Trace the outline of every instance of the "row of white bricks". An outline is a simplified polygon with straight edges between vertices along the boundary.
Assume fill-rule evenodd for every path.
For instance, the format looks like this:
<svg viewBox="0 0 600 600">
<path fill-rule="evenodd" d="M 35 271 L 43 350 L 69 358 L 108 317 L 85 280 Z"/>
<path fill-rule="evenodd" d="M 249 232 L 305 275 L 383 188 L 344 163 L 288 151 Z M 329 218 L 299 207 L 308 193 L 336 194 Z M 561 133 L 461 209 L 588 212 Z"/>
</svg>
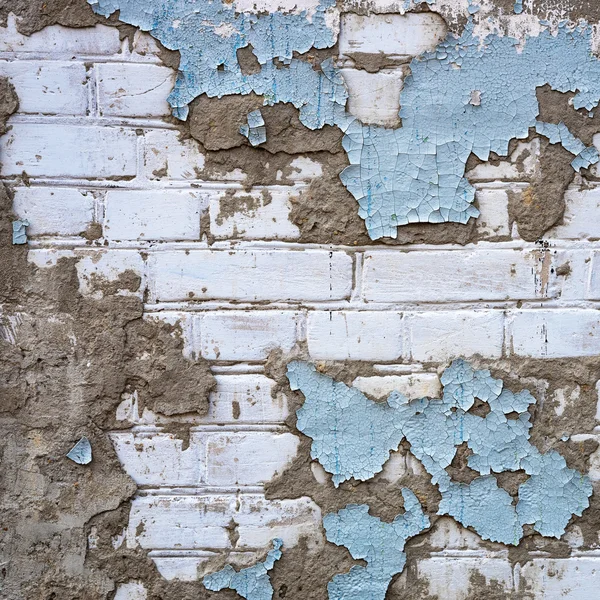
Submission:
<svg viewBox="0 0 600 600">
<path fill-rule="evenodd" d="M 14 205 L 16 213 L 30 222 L 28 233 L 31 237 L 78 237 L 90 225 L 96 222 L 102 225 L 104 238 L 110 242 L 201 241 L 201 219 L 206 219 L 211 234 L 215 239 L 268 240 L 294 241 L 300 237 L 300 230 L 290 219 L 291 202 L 303 202 L 304 180 L 320 172 L 320 165 L 308 159 L 297 159 L 296 185 L 256 187 L 249 193 L 232 183 L 200 184 L 199 188 L 156 188 L 156 182 L 148 181 L 142 190 L 140 181 L 136 182 L 138 189 L 102 189 L 91 187 L 44 186 L 16 187 Z M 567 208 L 563 223 L 547 233 L 547 239 L 566 240 L 600 239 L 600 221 L 597 217 L 600 206 L 600 187 L 584 190 L 570 190 L 566 195 Z M 476 225 L 483 240 L 510 239 L 511 227 L 509 222 L 507 189 L 491 182 L 477 185 L 476 197 L 482 215 Z M 223 201 L 240 203 L 238 209 L 232 213 L 223 210 Z M 357 211 L 359 206 L 350 200 L 348 211 Z"/>
<path fill-rule="evenodd" d="M 142 249 L 74 249 L 38 248 L 31 251 L 29 259 L 41 266 L 52 264 L 62 255 L 78 255 L 82 285 L 89 286 L 90 274 L 114 280 L 119 273 L 129 268 L 140 275 L 142 291 L 147 288 L 147 301 L 152 304 L 190 302 L 196 307 L 207 301 L 238 303 L 287 303 L 355 309 L 412 308 L 414 304 L 441 305 L 447 303 L 502 303 L 506 305 L 528 301 L 537 307 L 549 302 L 553 305 L 600 300 L 600 249 L 577 249 L 477 247 L 439 250 L 431 247 L 412 248 L 400 251 L 380 249 L 357 252 L 347 248 L 334 249 L 279 245 L 275 247 L 229 246 L 223 248 L 159 246 Z"/>
</svg>

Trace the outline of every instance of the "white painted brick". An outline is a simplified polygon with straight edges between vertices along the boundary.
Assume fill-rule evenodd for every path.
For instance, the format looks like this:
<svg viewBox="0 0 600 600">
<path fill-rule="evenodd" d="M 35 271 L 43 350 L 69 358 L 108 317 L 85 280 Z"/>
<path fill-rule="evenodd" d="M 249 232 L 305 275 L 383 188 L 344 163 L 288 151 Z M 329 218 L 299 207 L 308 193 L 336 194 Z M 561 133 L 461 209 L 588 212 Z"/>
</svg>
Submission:
<svg viewBox="0 0 600 600">
<path fill-rule="evenodd" d="M 433 49 L 445 36 L 446 28 L 442 19 L 434 13 L 384 14 L 359 15 L 351 12 L 342 15 L 339 45 L 341 55 L 355 52 L 392 55 L 417 55 L 429 49 Z"/>
<path fill-rule="evenodd" d="M 117 455 L 127 474 L 139 485 L 144 485 L 153 487 L 166 486 L 196 486 L 204 481 L 206 462 L 206 444 L 205 439 L 196 433 L 190 436 L 189 447 L 182 451 L 182 441 L 173 434 L 151 431 L 119 432 L 112 432 L 110 436 Z"/>
<path fill-rule="evenodd" d="M 84 232 L 94 219 L 94 206 L 95 202 L 94 193 L 90 191 L 81 191 L 76 189 L 55 187 L 49 188 L 27 187 L 19 187 L 14 190 L 13 210 L 19 218 L 28 220 L 30 224 L 27 230 L 28 236 L 53 235 L 73 236 Z"/>
<path fill-rule="evenodd" d="M 405 320 L 409 334 L 411 359 L 419 361 L 445 361 L 459 356 L 466 357 L 478 354 L 491 358 L 499 358 L 502 354 L 503 342 L 504 314 L 500 311 L 483 311 L 455 310 L 405 314 Z"/>
<path fill-rule="evenodd" d="M 268 432 L 246 432 L 242 433 L 221 433 L 208 436 L 206 449 L 207 463 L 207 484 L 217 486 L 258 485 L 269 481 L 278 473 L 282 473 L 297 453 L 300 438 L 290 433 L 279 434 Z"/>
<path fill-rule="evenodd" d="M 204 167 L 205 158 L 197 142 L 192 139 L 179 140 L 179 131 L 161 129 L 145 131 L 144 136 L 144 176 L 150 179 L 159 179 L 163 177 L 174 180 L 191 180 L 198 179 L 198 171 Z"/>
<path fill-rule="evenodd" d="M 481 188 L 476 191 L 476 199 L 481 214 L 476 223 L 477 230 L 483 237 L 488 238 L 509 237 L 511 232 L 509 224 L 508 203 L 508 195 L 507 191 L 503 189 L 487 188 Z"/>
<path fill-rule="evenodd" d="M 2 155 L 2 175 L 18 175 L 25 171 L 29 176 L 72 177 L 97 178 L 123 176 L 134 176 L 136 172 L 136 135 L 134 131 L 115 128 L 92 126 L 72 126 L 45 124 L 13 123 L 10 131 L 0 138 L 0 151 Z"/>
<path fill-rule="evenodd" d="M 587 287 L 592 263 L 590 251 L 584 250 L 552 250 L 549 283 L 549 295 L 563 301 L 578 300 L 590 297 L 593 293 L 593 285 Z M 560 269 L 561 276 L 556 274 L 556 269 Z"/>
<path fill-rule="evenodd" d="M 104 231 L 107 238 L 113 240 L 200 240 L 200 217 L 208 202 L 205 195 L 193 190 L 170 190 L 118 190 L 108 191 L 106 195 L 106 206 Z"/>
<path fill-rule="evenodd" d="M 322 175 L 323 170 L 321 164 L 310 158 L 305 156 L 299 156 L 290 162 L 290 171 L 287 178 L 293 181 L 309 181 Z"/>
<path fill-rule="evenodd" d="M 562 224 L 558 225 L 548 232 L 547 236 L 565 239 L 573 239 L 600 238 L 600 219 L 598 216 L 600 213 L 600 188 L 592 188 L 586 190 L 568 189 L 565 195 L 565 211 Z"/>
<path fill-rule="evenodd" d="M 235 360 L 239 361 L 250 360 L 264 360 L 271 350 L 278 348 L 285 350 L 290 350 L 296 342 L 296 333 L 298 314 L 291 311 L 232 311 L 207 313 L 201 317 L 200 332 L 201 355 L 210 360 Z"/>
<path fill-rule="evenodd" d="M 126 583 L 120 584 L 119 585 L 113 600 L 147 600 L 147 591 L 142 582 L 131 581 Z"/>
<path fill-rule="evenodd" d="M 288 548 L 294 546 L 303 535 L 317 540 L 321 538 L 321 513 L 318 507 L 311 499 L 303 497 L 295 500 L 269 501 L 259 494 L 178 496 L 165 494 L 153 496 L 137 496 L 132 502 L 127 534 L 128 547 L 140 546 L 146 549 L 221 549 L 230 548 L 229 532 L 227 528 L 232 520 L 238 525 L 239 538 L 236 548 L 266 548 L 274 537 L 280 537 Z M 139 526 L 140 533 L 135 533 Z"/>
<path fill-rule="evenodd" d="M 372 360 L 393 361 L 401 357 L 403 331 L 402 314 L 394 312 L 315 311 L 309 313 L 307 329 L 309 353 L 313 359 L 322 360 Z"/>
<path fill-rule="evenodd" d="M 600 252 L 597 251 L 592 253 L 591 258 L 588 264 L 590 268 L 589 287 L 586 296 L 587 299 L 596 300 L 600 299 Z"/>
<path fill-rule="evenodd" d="M 288 414 L 287 401 L 281 393 L 273 397 L 274 381 L 262 375 L 216 375 L 217 388 L 210 396 L 209 412 L 205 420 L 206 422 L 227 423 L 279 423 L 284 421 Z M 295 327 L 295 323 L 292 321 L 290 341 L 293 345 Z"/>
<path fill-rule="evenodd" d="M 150 64 L 120 63 L 104 63 L 96 65 L 98 73 L 98 106 L 100 114 L 104 116 L 143 117 L 158 117 L 170 114 L 170 108 L 166 99 L 173 87 L 175 79 L 175 71 L 167 67 Z"/>
<path fill-rule="evenodd" d="M 534 600 L 558 599 L 563 600 L 595 600 L 598 596 L 598 589 L 600 582 L 600 559 L 596 557 L 573 557 L 566 559 L 538 558 L 524 564 L 521 570 L 522 585 L 531 593 Z"/>
<path fill-rule="evenodd" d="M 478 593 L 482 591 L 471 588 L 471 576 L 476 575 L 483 576 L 488 584 L 493 580 L 508 592 L 512 591 L 514 585 L 512 568 L 508 559 L 481 557 L 454 557 L 433 557 L 417 562 L 417 569 L 418 577 L 426 581 L 429 587 L 428 591 L 429 595 L 447 600 L 466 600 L 470 592 Z"/>
<path fill-rule="evenodd" d="M 88 109 L 88 90 L 86 84 L 86 69 L 83 63 L 75 63 L 40 61 L 0 61 L 0 76 L 9 77 L 11 82 L 14 86 L 19 99 L 19 113 L 39 113 L 55 115 L 85 115 Z"/>
<path fill-rule="evenodd" d="M 57 26 L 47 27 L 29 36 L 22 35 L 16 31 L 16 21 L 14 16 L 10 14 L 6 28 L 0 28 L 0 52 L 39 53 L 46 55 L 111 55 L 119 53 L 121 46 L 118 28 L 98 25 L 93 28 L 84 28 L 80 29 Z"/>
<path fill-rule="evenodd" d="M 344 68 L 341 72 L 349 92 L 348 104 L 347 108 L 350 113 L 364 123 L 380 125 L 387 127 L 397 127 L 400 123 L 399 113 L 400 105 L 400 93 L 403 86 L 403 74 L 401 69 L 385 70 L 373 74 L 363 70 Z"/>
<path fill-rule="evenodd" d="M 480 550 L 482 545 L 480 536 L 459 524 L 453 519 L 449 517 L 441 517 L 435 523 L 430 533 L 428 541 L 433 548 L 437 548 L 448 551 L 467 550 Z"/>
<path fill-rule="evenodd" d="M 416 251 L 407 252 L 397 251 L 366 252 L 365 256 L 363 293 L 366 301 L 383 302 L 411 301 L 428 302 L 525 299 L 542 298 L 543 266 L 543 253 L 539 251 L 524 251 L 488 249 L 484 250 Z"/>
<path fill-rule="evenodd" d="M 220 192 L 210 199 L 210 231 L 217 238 L 268 239 L 293 240 L 297 239 L 300 233 L 298 227 L 291 222 L 289 217 L 291 209 L 290 196 L 297 196 L 299 191 L 293 188 L 265 188 L 261 190 L 253 190 L 249 193 L 240 190 L 231 195 Z M 236 205 L 237 210 L 231 214 L 228 207 Z"/>
<path fill-rule="evenodd" d="M 293 255 L 288 251 L 262 251 L 258 250 L 220 251 L 200 250 L 187 253 L 179 251 L 167 251 L 153 254 L 150 260 L 153 288 L 153 296 L 156 301 L 172 301 L 194 299 L 230 299 L 243 301 L 328 300 L 344 299 L 349 296 L 352 284 L 352 260 L 346 253 L 313 250 L 297 251 Z"/>
<path fill-rule="evenodd" d="M 518 142 L 514 151 L 508 158 L 497 163 L 486 162 L 479 164 L 467 172 L 466 176 L 470 182 L 499 180 L 508 181 L 518 181 L 523 182 L 528 181 L 538 167 L 539 148 L 540 142 L 537 138 L 528 142 Z"/>
<path fill-rule="evenodd" d="M 322 518 L 320 509 L 310 497 L 302 497 L 292 500 L 267 500 L 261 495 L 240 495 L 240 511 L 234 518 L 238 524 L 239 541 L 236 547 L 263 548 L 271 545 L 271 540 L 276 537 L 281 538 L 284 543 L 284 547 L 292 547 L 296 545 L 301 537 L 306 537 L 309 547 L 322 542 Z"/>
<path fill-rule="evenodd" d="M 403 394 L 412 400 L 427 397 L 436 398 L 440 397 L 441 391 L 441 384 L 438 376 L 434 373 L 416 373 L 408 375 L 396 375 L 361 377 L 357 377 L 354 381 L 352 385 L 368 395 L 378 399 L 386 398 L 393 391 L 397 391 Z"/>
<path fill-rule="evenodd" d="M 600 311 L 589 309 L 556 309 L 554 310 L 527 310 L 515 311 L 512 318 L 512 348 L 515 354 L 537 358 L 576 357 L 581 356 L 592 356 L 600 353 Z"/>
<path fill-rule="evenodd" d="M 215 495 L 177 496 L 165 494 L 137 497 L 132 501 L 127 533 L 127 541 L 128 547 L 140 546 L 145 549 L 159 548 L 164 549 L 186 549 L 207 548 L 222 549 L 230 547 L 227 527 L 232 518 L 236 516 L 236 495 Z M 139 535 L 135 530 L 140 527 Z"/>
<path fill-rule="evenodd" d="M 76 266 L 79 280 L 79 290 L 83 295 L 101 299 L 103 292 L 97 285 L 104 281 L 113 282 L 118 280 L 119 276 L 126 271 L 132 271 L 139 276 L 141 281 L 139 289 L 134 291 L 124 289 L 117 291 L 118 295 L 133 295 L 143 298 L 145 283 L 144 261 L 139 252 L 131 250 L 103 250 L 98 250 L 83 252 Z"/>
</svg>

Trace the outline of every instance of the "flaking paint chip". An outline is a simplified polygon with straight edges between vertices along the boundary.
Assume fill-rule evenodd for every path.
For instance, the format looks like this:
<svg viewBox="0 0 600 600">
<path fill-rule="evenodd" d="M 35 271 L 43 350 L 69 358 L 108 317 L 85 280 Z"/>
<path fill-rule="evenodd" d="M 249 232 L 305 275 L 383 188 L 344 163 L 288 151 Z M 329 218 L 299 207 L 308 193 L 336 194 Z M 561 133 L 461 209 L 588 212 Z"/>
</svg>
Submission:
<svg viewBox="0 0 600 600">
<path fill-rule="evenodd" d="M 12 238 L 12 243 L 15 245 L 22 245 L 27 243 L 27 234 L 26 229 L 30 224 L 27 219 L 20 219 L 12 222 L 12 229 L 13 233 Z"/>
<path fill-rule="evenodd" d="M 89 464 L 92 460 L 92 450 L 91 445 L 87 437 L 83 436 L 73 447 L 66 455 L 69 459 L 78 464 L 84 465 Z"/>
</svg>

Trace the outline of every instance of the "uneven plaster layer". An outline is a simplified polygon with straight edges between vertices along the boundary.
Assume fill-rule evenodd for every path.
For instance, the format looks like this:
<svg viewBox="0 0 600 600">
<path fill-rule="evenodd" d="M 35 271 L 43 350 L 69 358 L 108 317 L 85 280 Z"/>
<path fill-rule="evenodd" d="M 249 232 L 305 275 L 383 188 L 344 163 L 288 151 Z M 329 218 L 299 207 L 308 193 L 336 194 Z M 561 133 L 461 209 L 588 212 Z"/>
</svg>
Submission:
<svg viewBox="0 0 600 600">
<path fill-rule="evenodd" d="M 345 110 L 347 95 L 342 75 L 330 58 L 323 61 L 318 69 L 293 56 L 314 49 L 334 46 L 338 29 L 332 25 L 336 12 L 332 0 L 324 0 L 312 14 L 271 13 L 267 15 L 238 13 L 224 3 L 170 2 L 155 0 L 143 6 L 126 0 L 89 0 L 95 11 L 107 17 L 119 9 L 121 20 L 148 31 L 169 49 L 179 50 L 182 56 L 178 77 L 169 101 L 176 116 L 186 120 L 190 101 L 203 93 L 210 97 L 254 93 L 264 97 L 265 104 L 292 103 L 300 112 L 300 121 L 311 130 L 334 124 L 344 132 L 343 145 L 350 163 L 339 176 L 360 205 L 359 213 L 372 239 L 397 236 L 397 227 L 411 223 L 466 222 L 480 213 L 474 205 L 475 191 L 464 175 L 471 153 L 486 162 L 492 153 L 507 157 L 510 140 L 527 138 L 531 127 L 576 155 L 571 165 L 577 171 L 599 161 L 598 151 L 580 142 L 565 126 L 537 123 L 539 108 L 535 89 L 546 84 L 561 92 L 577 91 L 572 107 L 593 110 L 600 99 L 598 60 L 591 53 L 591 27 L 568 28 L 563 23 L 555 35 L 544 29 L 518 49 L 516 39 L 492 34 L 483 39 L 474 34 L 474 20 L 470 18 L 461 36 L 451 34 L 433 50 L 413 60 L 400 97 L 402 126 L 396 129 L 363 124 Z M 246 75 L 238 62 L 238 50 L 251 47 L 261 69 Z M 479 12 L 479 4 L 469 3 L 468 14 Z M 258 134 L 250 139 L 252 145 L 259 145 L 264 136 Z M 249 122 L 247 138 L 253 128 Z"/>
<path fill-rule="evenodd" d="M 572 515 L 580 515 L 588 507 L 592 489 L 589 479 L 566 465 L 564 460 L 554 449 L 543 454 L 529 442 L 531 424 L 528 409 L 537 400 L 526 390 L 515 393 L 503 388 L 503 382 L 492 378 L 488 370 L 474 370 L 469 363 L 459 359 L 444 371 L 441 380 L 444 387 L 441 399 L 424 398 L 411 402 L 399 392 L 392 392 L 384 403 L 374 402 L 358 390 L 319 372 L 308 362 L 291 362 L 288 367 L 288 377 L 292 390 L 300 390 L 307 400 L 298 411 L 298 429 L 313 440 L 310 454 L 331 474 L 335 486 L 348 479 L 367 480 L 382 470 L 391 450 L 397 450 L 403 438 L 410 443 L 411 452 L 423 465 L 442 495 L 438 514 L 448 514 L 464 525 L 473 527 L 484 539 L 515 545 L 523 538 L 523 525 L 530 524 L 543 536 L 561 537 Z M 467 484 L 454 481 L 447 471 L 462 444 L 466 444 L 471 453 L 468 459 L 468 467 L 480 475 Z M 528 478 L 519 488 L 516 507 L 509 493 L 499 487 L 494 473 L 525 471 Z M 477 400 L 488 413 L 481 417 L 472 411 Z"/>
</svg>

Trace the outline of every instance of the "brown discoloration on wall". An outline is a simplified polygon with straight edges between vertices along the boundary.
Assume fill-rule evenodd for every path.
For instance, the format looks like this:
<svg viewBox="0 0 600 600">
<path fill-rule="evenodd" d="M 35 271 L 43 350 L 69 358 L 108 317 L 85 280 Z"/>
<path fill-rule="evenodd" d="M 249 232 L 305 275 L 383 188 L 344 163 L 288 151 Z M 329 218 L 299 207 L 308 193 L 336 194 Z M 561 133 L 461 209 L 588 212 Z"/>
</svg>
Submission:
<svg viewBox="0 0 600 600">
<path fill-rule="evenodd" d="M 115 412 L 123 393 L 136 388 L 144 405 L 169 415 L 193 411 L 204 414 L 208 411 L 208 394 L 216 383 L 204 360 L 188 361 L 183 357 L 180 327 L 143 319 L 143 302 L 136 296 L 119 294 L 138 291 L 141 277 L 129 270 L 110 282 L 91 277 L 91 285 L 102 291 L 102 300 L 81 296 L 75 258 L 60 258 L 54 267 L 40 269 L 27 261 L 27 246 L 12 245 L 12 197 L 9 189 L 0 183 L 0 323 L 11 328 L 11 336 L 0 337 L 0 455 L 2 459 L 0 561 L 3 565 L 2 596 L 7 599 L 36 598 L 87 599 L 106 598 L 113 588 L 119 569 L 99 570 L 86 563 L 87 532 L 95 515 L 128 512 L 128 500 L 137 489 L 133 481 L 123 472 L 106 431 L 128 426 L 115 420 Z M 86 466 L 78 465 L 64 456 L 84 434 L 92 442 L 93 462 Z M 1 79 L 0 88 L 6 95 L 0 105 L 17 108 L 13 89 Z"/>
</svg>

